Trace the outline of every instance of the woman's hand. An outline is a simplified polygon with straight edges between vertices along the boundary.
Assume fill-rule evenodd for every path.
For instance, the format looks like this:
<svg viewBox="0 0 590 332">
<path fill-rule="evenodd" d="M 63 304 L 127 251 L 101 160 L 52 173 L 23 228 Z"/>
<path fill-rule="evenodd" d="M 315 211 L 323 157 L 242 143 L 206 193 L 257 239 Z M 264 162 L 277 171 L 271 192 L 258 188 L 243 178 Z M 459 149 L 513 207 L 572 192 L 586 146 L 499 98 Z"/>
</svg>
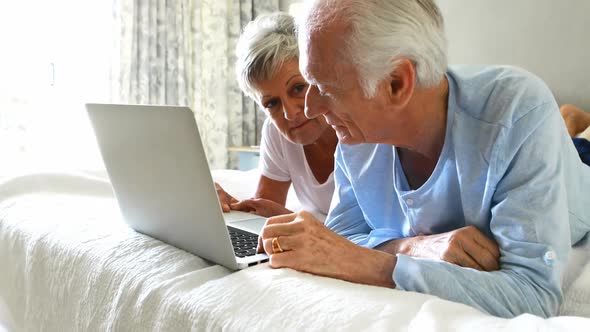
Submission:
<svg viewBox="0 0 590 332">
<path fill-rule="evenodd" d="M 278 215 L 289 214 L 293 212 L 289 210 L 283 206 L 271 200 L 260 198 L 251 198 L 230 204 L 230 208 L 233 210 L 237 210 L 247 212 L 266 217 L 270 217 Z"/>
<path fill-rule="evenodd" d="M 230 210 L 230 205 L 239 201 L 225 191 L 217 182 L 215 182 L 215 186 L 218 198 L 223 211 L 224 212 L 229 212 Z"/>
</svg>

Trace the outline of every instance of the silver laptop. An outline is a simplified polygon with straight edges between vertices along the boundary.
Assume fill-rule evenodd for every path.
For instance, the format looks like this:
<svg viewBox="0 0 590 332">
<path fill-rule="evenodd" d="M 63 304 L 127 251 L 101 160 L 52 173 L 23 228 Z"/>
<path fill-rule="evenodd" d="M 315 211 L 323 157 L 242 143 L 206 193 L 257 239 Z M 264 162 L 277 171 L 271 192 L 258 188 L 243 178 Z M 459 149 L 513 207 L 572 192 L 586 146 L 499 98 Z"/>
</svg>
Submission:
<svg viewBox="0 0 590 332">
<path fill-rule="evenodd" d="M 187 107 L 96 104 L 87 104 L 86 106 L 113 189 L 124 219 L 133 229 L 231 269 L 241 269 L 268 260 L 266 254 L 256 254 L 257 237 L 265 222 L 265 218 L 242 212 L 222 213 L 193 112 Z M 226 223 L 224 215 L 229 218 Z"/>
</svg>

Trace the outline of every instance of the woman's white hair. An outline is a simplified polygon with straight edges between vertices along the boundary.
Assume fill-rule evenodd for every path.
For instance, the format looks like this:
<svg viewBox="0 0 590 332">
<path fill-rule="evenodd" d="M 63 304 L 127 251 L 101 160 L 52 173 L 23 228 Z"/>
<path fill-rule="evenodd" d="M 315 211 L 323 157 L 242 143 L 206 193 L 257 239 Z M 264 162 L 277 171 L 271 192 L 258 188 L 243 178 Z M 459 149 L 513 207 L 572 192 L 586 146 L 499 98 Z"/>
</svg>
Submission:
<svg viewBox="0 0 590 332">
<path fill-rule="evenodd" d="M 374 96 L 378 83 L 387 77 L 396 66 L 396 61 L 403 57 L 409 59 L 415 65 L 417 86 L 426 88 L 436 85 L 442 78 L 447 69 L 447 41 L 445 35 L 443 17 L 434 0 L 360 0 L 338 1 L 326 0 L 328 1 L 311 1 L 305 21 L 307 31 L 313 31 L 337 17 L 351 32 L 345 37 L 345 56 L 357 69 L 360 84 L 366 97 L 370 98 Z M 332 8 L 325 17 L 318 16 L 316 10 L 325 11 L 327 5 Z"/>
<path fill-rule="evenodd" d="M 285 13 L 279 12 L 276 13 L 261 15 L 246 25 L 237 43 L 236 52 L 237 59 L 235 68 L 238 82 L 242 91 L 255 100 L 258 98 L 255 83 L 262 81 L 271 79 L 285 62 L 298 59 L 298 47 L 294 21 L 293 17 Z"/>
</svg>

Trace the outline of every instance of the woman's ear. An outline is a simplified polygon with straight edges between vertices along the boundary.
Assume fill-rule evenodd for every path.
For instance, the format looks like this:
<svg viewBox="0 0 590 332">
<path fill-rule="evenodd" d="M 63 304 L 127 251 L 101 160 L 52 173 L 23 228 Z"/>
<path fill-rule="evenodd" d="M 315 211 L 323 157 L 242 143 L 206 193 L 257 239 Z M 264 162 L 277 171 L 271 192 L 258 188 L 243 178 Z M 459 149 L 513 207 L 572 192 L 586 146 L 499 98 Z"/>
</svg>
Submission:
<svg viewBox="0 0 590 332">
<path fill-rule="evenodd" d="M 391 104 L 402 108 L 407 105 L 413 94 L 415 86 L 415 66 L 408 58 L 402 58 L 394 63 L 394 68 L 390 74 L 389 79 L 389 96 Z"/>
</svg>

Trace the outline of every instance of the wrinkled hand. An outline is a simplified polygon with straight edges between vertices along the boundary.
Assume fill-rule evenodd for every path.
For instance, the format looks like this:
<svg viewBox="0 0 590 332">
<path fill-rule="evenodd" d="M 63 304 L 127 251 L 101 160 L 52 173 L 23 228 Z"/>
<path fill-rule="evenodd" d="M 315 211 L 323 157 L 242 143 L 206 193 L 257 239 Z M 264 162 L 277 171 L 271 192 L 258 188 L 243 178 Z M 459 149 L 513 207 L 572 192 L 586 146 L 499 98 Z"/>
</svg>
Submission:
<svg viewBox="0 0 590 332">
<path fill-rule="evenodd" d="M 247 212 L 266 217 L 270 217 L 280 215 L 289 214 L 293 212 L 289 210 L 282 205 L 270 200 L 261 198 L 253 198 L 244 200 L 230 204 L 230 208 L 233 210 L 237 210 Z"/>
<path fill-rule="evenodd" d="M 269 261 L 271 268 L 281 268 L 286 267 L 305 272 L 366 284 L 393 287 L 392 272 L 396 262 L 395 257 L 386 253 L 358 246 L 330 230 L 310 213 L 305 211 L 269 218 L 262 231 L 259 238 L 258 252 L 266 252 L 270 257 Z M 276 237 L 282 251 L 274 251 L 272 242 Z"/>
<path fill-rule="evenodd" d="M 458 265 L 483 271 L 494 271 L 499 269 L 499 259 L 500 253 L 497 243 L 487 237 L 474 226 L 468 226 L 456 230 L 440 234 L 421 236 L 403 239 L 401 243 L 398 243 L 399 252 L 411 256 L 435 259 L 444 261 Z"/>
<path fill-rule="evenodd" d="M 215 186 L 218 198 L 223 211 L 224 212 L 230 212 L 230 205 L 239 201 L 225 191 L 217 182 L 215 182 Z"/>
</svg>

